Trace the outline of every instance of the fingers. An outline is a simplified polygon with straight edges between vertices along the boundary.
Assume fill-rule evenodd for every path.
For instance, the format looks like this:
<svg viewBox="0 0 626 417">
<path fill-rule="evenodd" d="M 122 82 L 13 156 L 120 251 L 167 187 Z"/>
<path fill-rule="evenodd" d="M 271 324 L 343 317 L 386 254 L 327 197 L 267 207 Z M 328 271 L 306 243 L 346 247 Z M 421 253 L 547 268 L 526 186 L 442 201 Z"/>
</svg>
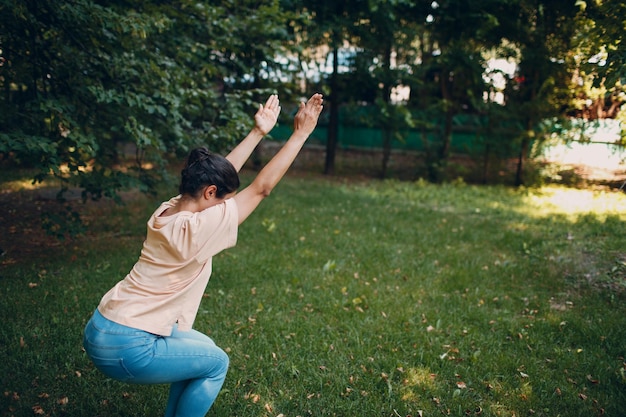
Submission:
<svg viewBox="0 0 626 417">
<path fill-rule="evenodd" d="M 299 103 L 298 113 L 305 113 L 314 114 L 318 117 L 323 109 L 323 97 L 321 93 L 316 93 L 312 95 L 306 103 L 302 102 Z"/>
<path fill-rule="evenodd" d="M 317 93 L 310 97 L 306 104 L 309 105 L 314 105 L 321 104 L 322 100 L 323 102 L 323 97 L 321 94 Z"/>
<path fill-rule="evenodd" d="M 316 93 L 311 96 L 309 100 L 307 101 L 306 106 L 309 107 L 313 108 L 316 112 L 321 112 L 323 108 L 322 103 L 323 105 L 323 95 L 319 93 Z"/>
<path fill-rule="evenodd" d="M 264 106 L 260 105 L 259 111 L 270 110 L 277 114 L 281 111 L 280 101 L 279 103 L 278 95 L 272 93 L 268 98 Z M 309 99 L 306 103 L 301 102 L 299 105 L 299 109 L 303 108 L 307 106 L 321 106 L 323 103 L 323 95 L 319 93 L 314 93 Z"/>
<path fill-rule="evenodd" d="M 265 104 L 265 105 L 260 104 L 256 113 L 255 116 L 260 116 L 264 114 L 269 114 L 266 111 L 273 115 L 277 118 L 281 110 L 280 102 L 279 101 L 278 96 L 274 94 L 275 95 L 270 95 Z"/>
<path fill-rule="evenodd" d="M 271 94 L 273 95 L 270 95 L 266 102 L 265 107 L 267 109 L 274 111 L 279 107 L 279 100 L 277 95 L 275 94 Z"/>
<path fill-rule="evenodd" d="M 298 110 L 294 119 L 294 131 L 302 132 L 308 136 L 312 133 L 316 126 L 320 115 L 323 109 L 323 98 L 322 94 L 317 93 L 312 95 L 306 103 L 301 101 L 298 105 Z"/>
<path fill-rule="evenodd" d="M 265 105 L 259 105 L 259 112 L 261 112 L 265 109 L 266 110 L 270 110 L 276 113 L 279 113 L 281 109 L 280 103 L 277 94 L 271 94 L 268 98 Z M 307 106 L 321 106 L 323 103 L 323 95 L 319 93 L 314 93 L 309 99 L 306 103 L 300 102 L 300 108 Z"/>
</svg>

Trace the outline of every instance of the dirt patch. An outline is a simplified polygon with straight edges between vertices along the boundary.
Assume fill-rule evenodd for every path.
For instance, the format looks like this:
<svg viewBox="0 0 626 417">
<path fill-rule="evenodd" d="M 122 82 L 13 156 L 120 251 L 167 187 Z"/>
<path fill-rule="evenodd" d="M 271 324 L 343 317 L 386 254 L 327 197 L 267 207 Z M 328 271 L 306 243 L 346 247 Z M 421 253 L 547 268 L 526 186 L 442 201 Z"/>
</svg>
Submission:
<svg viewBox="0 0 626 417">
<path fill-rule="evenodd" d="M 560 165 L 557 172 L 558 178 L 558 182 L 568 185 L 586 186 L 589 185 L 603 185 L 612 188 L 624 189 L 626 186 L 626 170 L 614 169 L 585 165 L 580 164 L 578 165 Z"/>
<path fill-rule="evenodd" d="M 55 230 L 54 226 L 49 224 L 49 219 L 64 220 L 69 221 L 75 212 L 84 220 L 88 220 L 110 209 L 116 204 L 108 199 L 97 201 L 82 202 L 80 189 L 70 190 L 65 196 L 66 202 L 57 201 L 58 188 L 48 187 L 39 189 L 14 191 L 4 190 L 0 193 L 0 203 L 5 209 L 0 212 L 0 266 L 12 264 L 27 264 L 34 261 L 38 262 L 58 255 L 61 251 L 75 246 L 78 242 L 71 235 L 71 231 Z M 138 194 L 137 191 L 130 194 Z"/>
<path fill-rule="evenodd" d="M 39 191 L 30 190 L 16 192 L 6 191 L 0 192 L 0 203 L 4 209 L 0 213 L 0 264 L 3 265 L 26 261 L 38 257 L 48 251 L 61 246 L 61 242 L 48 236 L 42 228 L 42 213 L 60 210 L 57 203 L 51 200 L 47 200 L 39 198 Z"/>
</svg>

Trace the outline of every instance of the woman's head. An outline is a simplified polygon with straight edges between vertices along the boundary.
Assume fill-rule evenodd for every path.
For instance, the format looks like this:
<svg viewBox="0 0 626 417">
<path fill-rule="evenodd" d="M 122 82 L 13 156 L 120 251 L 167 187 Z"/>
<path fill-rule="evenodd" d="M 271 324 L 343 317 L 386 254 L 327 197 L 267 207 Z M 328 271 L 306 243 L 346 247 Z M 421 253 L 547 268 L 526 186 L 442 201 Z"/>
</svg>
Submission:
<svg viewBox="0 0 626 417">
<path fill-rule="evenodd" d="M 240 185 L 239 175 L 233 165 L 225 158 L 219 155 L 211 153 L 206 147 L 201 147 L 192 150 L 189 155 L 186 164 L 181 173 L 181 182 L 179 186 L 179 192 L 183 195 L 188 195 L 194 198 L 198 198 L 207 186 L 213 185 L 217 186 L 216 197 L 221 198 L 237 190 Z"/>
</svg>

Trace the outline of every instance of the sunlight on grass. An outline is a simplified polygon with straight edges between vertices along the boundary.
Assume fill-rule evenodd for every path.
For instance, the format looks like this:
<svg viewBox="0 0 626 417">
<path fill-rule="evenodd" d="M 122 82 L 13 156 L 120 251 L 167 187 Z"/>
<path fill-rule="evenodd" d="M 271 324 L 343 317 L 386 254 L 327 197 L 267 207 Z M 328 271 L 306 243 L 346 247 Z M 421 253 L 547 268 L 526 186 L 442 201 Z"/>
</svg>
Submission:
<svg viewBox="0 0 626 417">
<path fill-rule="evenodd" d="M 526 214 L 535 217 L 544 217 L 556 214 L 560 214 L 576 218 L 578 215 L 590 214 L 603 217 L 609 215 L 617 215 L 624 216 L 626 213 L 626 193 L 614 192 L 609 192 L 602 190 L 583 190 L 558 187 L 544 187 L 536 191 L 531 190 L 524 200 L 528 206 L 521 209 Z"/>
<path fill-rule="evenodd" d="M 30 191 L 35 190 L 51 188 L 56 188 L 60 187 L 61 183 L 59 179 L 55 178 L 51 175 L 43 182 L 34 181 L 32 177 L 24 177 L 22 174 L 19 178 L 15 177 L 15 178 L 8 179 L 1 181 L 2 185 L 2 191 L 5 192 Z"/>
<path fill-rule="evenodd" d="M 506 406 L 502 404 L 496 404 L 498 403 L 490 405 L 489 409 L 492 413 L 494 415 L 503 417 L 507 417 L 511 416 L 512 417 L 517 416 L 517 414 Z"/>
<path fill-rule="evenodd" d="M 403 394 L 402 399 L 405 401 L 418 401 L 420 397 L 415 391 L 414 389 L 423 389 L 434 390 L 436 386 L 435 382 L 436 374 L 432 373 L 429 369 L 422 367 L 415 367 L 407 370 L 405 379 L 402 381 L 403 387 Z"/>
<path fill-rule="evenodd" d="M 5 182 L 3 184 L 3 188 L 7 191 L 33 190 L 43 188 L 43 184 L 34 182 L 32 179 L 25 179 L 23 180 L 17 180 Z"/>
</svg>

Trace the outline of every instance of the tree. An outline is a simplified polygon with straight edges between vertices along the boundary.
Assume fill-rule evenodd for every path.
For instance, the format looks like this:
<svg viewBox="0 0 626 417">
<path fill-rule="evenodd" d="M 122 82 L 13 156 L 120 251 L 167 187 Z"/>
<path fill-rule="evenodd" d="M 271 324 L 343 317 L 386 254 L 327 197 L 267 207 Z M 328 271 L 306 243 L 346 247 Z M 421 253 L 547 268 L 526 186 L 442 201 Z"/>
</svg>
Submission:
<svg viewBox="0 0 626 417">
<path fill-rule="evenodd" d="M 324 173 L 331 176 L 334 172 L 336 148 L 338 142 L 339 120 L 339 109 L 346 99 L 346 93 L 340 80 L 340 53 L 346 44 L 354 43 L 354 26 L 358 23 L 359 9 L 363 3 L 359 1 L 343 1 L 328 0 L 324 1 L 301 1 L 298 6 L 299 14 L 310 17 L 309 21 L 301 22 L 299 37 L 303 50 L 302 57 L 306 60 L 315 60 L 309 53 L 322 52 L 324 62 L 332 61 L 330 73 L 323 73 L 319 75 L 329 82 L 324 86 L 327 94 L 325 98 L 329 112 Z M 349 65 L 349 61 L 345 59 L 341 62 L 342 66 Z"/>
<path fill-rule="evenodd" d="M 361 14 L 358 32 L 358 44 L 364 59 L 378 84 L 377 92 L 375 100 L 377 111 L 372 123 L 381 129 L 383 137 L 383 152 L 381 170 L 381 177 L 386 178 L 393 140 L 402 140 L 404 131 L 413 126 L 412 118 L 405 105 L 400 103 L 395 103 L 392 97 L 394 87 L 402 85 L 409 75 L 408 70 L 415 61 L 416 53 L 414 46 L 415 37 L 419 30 L 419 21 L 425 18 L 423 14 L 423 9 L 410 0 L 400 1 L 379 0 L 369 2 L 369 8 Z"/>
<path fill-rule="evenodd" d="M 65 187 L 78 186 L 84 190 L 84 197 L 116 196 L 116 191 L 125 186 L 136 185 L 145 190 L 153 189 L 165 175 L 168 154 L 184 155 L 190 147 L 203 143 L 220 152 L 240 138 L 249 123 L 253 95 L 248 89 L 239 91 L 236 82 L 248 74 L 258 75 L 259 62 L 273 63 L 278 41 L 284 41 L 285 16 L 279 12 L 277 1 L 254 2 L 257 7 L 232 8 L 229 1 L 205 3 L 186 0 L 171 4 L 134 0 L 107 2 L 107 8 L 92 0 L 23 2 L 0 0 L 3 29 L 0 38 L 0 83 L 3 93 L 0 103 L 0 155 L 6 159 L 40 168 L 35 179 L 40 182 L 52 175 L 62 180 Z M 135 162 L 129 169 L 119 164 L 124 144 L 131 144 L 135 150 Z M 256 47 L 241 43 L 246 33 L 254 33 Z"/>
<path fill-rule="evenodd" d="M 517 75 L 507 86 L 506 99 L 506 106 L 512 119 L 520 125 L 519 151 L 515 182 L 517 186 L 524 184 L 525 162 L 530 153 L 530 145 L 533 140 L 540 141 L 539 129 L 541 121 L 557 117 L 564 118 L 572 105 L 571 82 L 573 73 L 572 56 L 572 41 L 575 33 L 577 8 L 571 3 L 547 0 L 541 1 L 529 1 L 521 0 L 518 7 L 511 8 L 502 16 L 509 16 L 509 20 L 505 22 L 503 36 L 511 40 L 519 50 L 519 61 Z"/>
<path fill-rule="evenodd" d="M 580 9 L 577 19 L 577 33 L 575 39 L 575 54 L 576 108 L 572 115 L 588 120 L 608 118 L 619 119 L 624 123 L 623 140 L 626 136 L 626 115 L 622 110 L 626 101 L 626 46 L 621 40 L 623 32 L 623 23 L 626 19 L 626 5 L 621 2 L 613 1 L 596 1 L 592 2 L 578 1 L 577 5 Z"/>
<path fill-rule="evenodd" d="M 445 173 L 452 146 L 453 119 L 459 114 L 477 114 L 482 106 L 483 92 L 487 90 L 483 76 L 486 68 L 484 51 L 491 49 L 501 41 L 492 35 L 499 25 L 497 17 L 493 15 L 493 1 L 466 2 L 452 0 L 431 3 L 425 12 L 427 16 L 423 20 L 423 30 L 418 42 L 419 59 L 413 67 L 415 78 L 409 105 L 416 110 L 421 117 L 416 124 L 421 127 L 429 179 L 436 182 L 445 179 Z M 434 140 L 427 140 L 426 130 L 434 131 Z"/>
</svg>

